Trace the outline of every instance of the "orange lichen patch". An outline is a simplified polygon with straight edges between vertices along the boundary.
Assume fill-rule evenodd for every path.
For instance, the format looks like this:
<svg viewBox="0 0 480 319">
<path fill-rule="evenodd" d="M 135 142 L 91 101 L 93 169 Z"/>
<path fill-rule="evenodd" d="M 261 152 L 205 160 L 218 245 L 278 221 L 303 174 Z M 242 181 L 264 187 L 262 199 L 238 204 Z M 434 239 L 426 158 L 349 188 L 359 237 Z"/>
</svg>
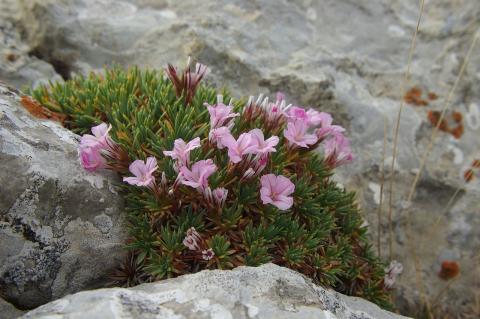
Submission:
<svg viewBox="0 0 480 319">
<path fill-rule="evenodd" d="M 422 94 L 422 90 L 420 88 L 416 87 L 412 87 L 407 93 L 407 95 L 408 95 L 415 98 L 420 98 Z"/>
<path fill-rule="evenodd" d="M 455 261 L 451 261 L 447 260 L 448 261 L 443 261 L 441 265 L 441 269 L 439 273 L 439 277 L 445 280 L 451 279 L 457 276 L 460 272 L 460 268 L 459 264 Z"/>
<path fill-rule="evenodd" d="M 471 163 L 472 168 L 480 168 L 480 159 L 475 159 L 472 163 L 472 165 Z"/>
<path fill-rule="evenodd" d="M 429 92 L 427 96 L 428 96 L 428 99 L 432 101 L 438 99 L 438 95 L 433 92 Z"/>
<path fill-rule="evenodd" d="M 467 169 L 464 173 L 464 178 L 467 183 L 472 181 L 474 177 L 474 171 L 471 169 Z"/>
<path fill-rule="evenodd" d="M 461 137 L 464 133 L 464 126 L 461 124 L 454 128 L 449 130 L 449 131 L 453 137 L 454 136 L 456 139 L 460 139 Z"/>
<path fill-rule="evenodd" d="M 441 113 L 437 111 L 429 111 L 427 116 L 430 122 L 433 126 L 437 126 L 440 119 Z M 449 130 L 447 122 L 445 118 L 443 118 L 439 126 L 439 128 L 441 131 L 448 132 Z"/>
<path fill-rule="evenodd" d="M 452 113 L 452 117 L 455 122 L 460 123 L 463 121 L 463 116 L 460 112 L 456 111 L 453 111 Z"/>
<path fill-rule="evenodd" d="M 464 133 L 463 116 L 460 112 L 454 111 L 449 115 L 445 116 L 440 123 L 439 130 L 449 133 L 457 139 L 459 139 Z M 427 115 L 430 122 L 433 126 L 437 126 L 440 119 L 441 113 L 437 111 L 429 111 Z M 450 120 L 450 123 L 454 123 L 456 124 L 455 128 L 450 126 L 448 120 Z"/>
<path fill-rule="evenodd" d="M 44 107 L 39 103 L 35 100 L 29 96 L 22 96 L 21 103 L 28 112 L 37 118 L 54 120 L 63 124 L 66 117 L 65 115 L 59 113 L 53 112 Z"/>
<path fill-rule="evenodd" d="M 424 99 L 422 99 L 422 91 L 420 88 L 416 87 L 412 87 L 405 95 L 403 100 L 407 103 L 419 106 L 426 106 L 428 105 L 428 101 Z"/>
</svg>

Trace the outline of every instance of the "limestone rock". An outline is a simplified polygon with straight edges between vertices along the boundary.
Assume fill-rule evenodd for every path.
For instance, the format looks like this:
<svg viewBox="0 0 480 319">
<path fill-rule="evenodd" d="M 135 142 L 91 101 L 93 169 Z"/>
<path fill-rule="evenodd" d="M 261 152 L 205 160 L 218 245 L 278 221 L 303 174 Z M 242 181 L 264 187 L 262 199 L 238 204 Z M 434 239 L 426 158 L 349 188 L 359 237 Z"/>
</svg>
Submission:
<svg viewBox="0 0 480 319">
<path fill-rule="evenodd" d="M 18 309 L 12 305 L 1 298 L 0 299 L 0 317 L 3 319 L 14 319 L 19 317 L 25 312 Z"/>
<path fill-rule="evenodd" d="M 53 81 L 62 80 L 51 64 L 35 56 L 32 47 L 23 41 L 22 36 L 22 29 L 18 27 L 17 20 L 21 12 L 19 1 L 13 0 L 2 0 L 0 3 L 0 81 L 4 81 L 11 85 L 18 87 L 24 86 L 35 87 L 41 84 L 46 84 L 49 80 Z"/>
<path fill-rule="evenodd" d="M 123 245 L 127 234 L 124 224 L 125 218 L 121 196 L 116 193 L 114 185 L 117 177 L 112 174 L 91 174 L 84 171 L 78 160 L 77 150 L 78 136 L 61 127 L 58 123 L 34 118 L 21 106 L 19 92 L 0 84 L 0 174 L 0 288 L 1 296 L 21 309 L 30 309 L 67 294 L 90 288 L 100 287 L 105 283 L 108 274 L 124 257 Z"/>
<path fill-rule="evenodd" d="M 361 318 L 394 319 L 406 318 L 380 309 L 370 302 L 357 298 L 348 297 L 315 285 L 309 280 L 295 271 L 272 264 L 267 264 L 260 267 L 241 267 L 228 271 L 217 270 L 200 272 L 154 283 L 140 285 L 131 289 L 115 288 L 86 291 L 70 295 L 40 307 L 24 315 L 21 319 L 45 319 L 54 317 L 60 319 L 88 318 L 93 319 L 134 318 L 191 319 L 203 318 L 234 319 L 269 319 L 322 318 L 357 319 Z"/>
</svg>

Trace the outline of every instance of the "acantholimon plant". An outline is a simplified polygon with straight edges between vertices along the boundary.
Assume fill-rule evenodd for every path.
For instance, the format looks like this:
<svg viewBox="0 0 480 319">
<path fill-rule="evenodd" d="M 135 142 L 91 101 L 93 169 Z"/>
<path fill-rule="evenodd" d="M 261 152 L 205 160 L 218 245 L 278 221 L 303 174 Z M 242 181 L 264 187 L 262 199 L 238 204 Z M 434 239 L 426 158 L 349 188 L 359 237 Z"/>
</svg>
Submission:
<svg viewBox="0 0 480 319">
<path fill-rule="evenodd" d="M 334 124 L 330 114 L 287 104 L 283 95 L 278 93 L 274 101 L 262 96 L 245 99 L 233 99 L 228 91 L 217 92 L 215 88 L 200 83 L 207 71 L 206 66 L 198 63 L 194 69 L 189 66 L 180 71 L 170 65 L 165 71 L 114 68 L 102 74 L 91 74 L 87 77 L 77 76 L 63 83 L 55 83 L 32 91 L 34 98 L 52 111 L 64 114 L 66 127 L 82 135 L 79 149 L 80 162 L 87 171 L 106 169 L 118 172 L 123 179 L 122 189 L 129 217 L 129 258 L 114 276 L 118 283 L 127 286 L 209 269 L 230 269 L 241 265 L 256 266 L 270 262 L 299 271 L 318 283 L 346 294 L 363 297 L 386 308 L 390 308 L 390 285 L 386 284 L 384 266 L 371 250 L 355 200 L 355 194 L 340 187 L 331 178 L 334 168 L 352 160 L 349 142 L 342 127 Z"/>
</svg>

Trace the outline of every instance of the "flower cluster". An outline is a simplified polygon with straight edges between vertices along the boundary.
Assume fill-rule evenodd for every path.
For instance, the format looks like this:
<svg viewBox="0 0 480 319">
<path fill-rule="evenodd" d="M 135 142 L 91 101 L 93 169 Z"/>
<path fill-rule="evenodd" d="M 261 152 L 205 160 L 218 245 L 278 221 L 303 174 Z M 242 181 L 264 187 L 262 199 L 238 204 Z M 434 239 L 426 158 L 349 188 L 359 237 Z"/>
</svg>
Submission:
<svg viewBox="0 0 480 319">
<path fill-rule="evenodd" d="M 349 162 L 353 160 L 349 142 L 342 133 L 346 130 L 342 127 L 337 125 L 332 125 L 333 119 L 331 115 L 327 113 L 317 111 L 312 109 L 306 110 L 300 107 L 295 106 L 290 108 L 286 114 L 287 120 L 287 128 L 284 132 L 285 138 L 295 147 L 300 147 L 307 148 L 310 146 L 324 141 L 324 152 L 327 163 L 332 167 L 336 167 Z M 314 131 L 311 133 L 308 131 Z"/>
<path fill-rule="evenodd" d="M 261 104 L 266 113 L 266 120 L 272 122 L 282 118 L 286 119 L 287 124 L 283 134 L 291 147 L 309 148 L 320 141 L 324 141 L 324 149 L 326 161 L 332 168 L 353 160 L 348 140 L 343 136 L 344 128 L 337 125 L 332 125 L 332 116 L 327 113 L 285 104 L 284 97 L 280 95 L 275 103 L 269 103 L 267 97 Z M 266 139 L 261 129 L 257 128 L 242 133 L 236 138 L 230 133 L 234 125 L 233 119 L 241 115 L 233 112 L 232 104 L 227 105 L 223 104 L 223 96 L 219 95 L 215 105 L 205 104 L 210 116 L 210 123 L 209 142 L 221 150 L 227 148 L 230 162 L 237 165 L 243 161 L 248 162 L 242 176 L 242 179 L 258 176 L 267 164 L 270 153 L 275 152 L 280 140 L 278 136 L 272 136 Z M 218 168 L 212 159 L 199 160 L 191 165 L 190 160 L 190 152 L 195 149 L 201 147 L 200 136 L 186 142 L 180 138 L 176 139 L 172 150 L 163 151 L 164 155 L 174 160 L 174 166 L 178 174 L 176 182 L 194 188 L 203 193 L 206 199 L 221 206 L 225 201 L 228 193 L 228 189 L 220 188 L 211 190 L 208 181 L 209 177 L 216 172 Z M 92 128 L 93 135 L 83 135 L 80 147 L 80 155 L 84 168 L 90 171 L 105 167 L 105 161 L 101 154 L 101 150 L 108 150 L 109 144 L 113 143 L 108 134 L 110 127 L 103 123 Z M 292 207 L 295 187 L 289 178 L 282 175 L 266 174 L 260 178 L 261 187 L 259 193 L 263 204 L 271 204 L 282 210 L 286 210 Z M 132 185 L 152 187 L 156 181 L 153 174 L 158 169 L 156 157 L 148 157 L 146 161 L 136 160 L 130 164 L 129 170 L 135 177 L 123 177 L 124 181 Z M 247 109 L 251 102 L 246 105 Z"/>
<path fill-rule="evenodd" d="M 310 109 L 306 110 L 298 106 L 286 105 L 283 95 L 277 95 L 277 101 L 273 103 L 268 102 L 268 97 L 263 100 L 261 107 L 265 113 L 265 120 L 270 123 L 280 123 L 283 119 L 287 122 L 283 134 L 289 147 L 309 148 L 324 140 L 325 161 L 333 167 L 349 162 L 352 158 L 348 140 L 343 136 L 344 128 L 332 124 L 331 114 Z M 256 128 L 240 133 L 236 139 L 231 132 L 234 127 L 234 119 L 241 114 L 233 112 L 233 104 L 223 104 L 223 95 L 218 95 L 216 105 L 205 104 L 210 117 L 210 129 L 207 142 L 220 150 L 226 149 L 230 163 L 243 170 L 242 177 L 243 181 L 260 175 L 267 165 L 270 153 L 275 152 L 280 140 L 279 136 L 271 136 L 265 139 L 263 130 Z M 209 186 L 209 177 L 219 169 L 212 159 L 203 159 L 190 164 L 190 151 L 202 147 L 200 137 L 196 137 L 187 143 L 180 137 L 174 141 L 173 149 L 163 151 L 164 155 L 175 161 L 173 166 L 178 175 L 170 194 L 180 184 L 193 188 L 200 192 L 208 205 L 221 208 L 227 200 L 228 189 L 221 187 L 212 190 Z M 260 176 L 259 197 L 264 205 L 270 204 L 281 210 L 289 210 L 294 204 L 295 185 L 288 177 L 270 173 Z M 102 155 L 102 151 L 107 151 L 113 142 L 108 133 L 111 127 L 103 123 L 92 128 L 93 135 L 83 135 L 80 146 L 80 157 L 84 168 L 90 171 L 107 166 Z M 148 157 L 145 161 L 136 159 L 129 166 L 129 170 L 133 177 L 124 177 L 123 181 L 131 185 L 151 188 L 155 191 L 156 186 L 154 173 L 158 169 L 156 157 Z M 191 227 L 182 243 L 191 250 L 199 250 L 202 245 L 203 260 L 213 259 L 214 253 L 210 248 L 204 247 L 201 237 L 195 229 Z M 162 185 L 166 184 L 164 171 L 162 173 Z M 252 97 L 244 109 L 251 107 Z"/>
<path fill-rule="evenodd" d="M 35 97 L 43 106 L 56 105 L 69 119 L 69 127 L 84 134 L 79 149 L 81 163 L 89 172 L 105 168 L 117 172 L 124 180 L 122 189 L 129 218 L 128 230 L 130 238 L 128 246 L 131 252 L 118 283 L 128 285 L 190 273 L 205 269 L 230 269 L 242 265 L 255 266 L 270 262 L 299 271 L 322 285 L 336 288 L 339 292 L 362 296 L 384 306 L 388 303 L 389 285 L 396 274 L 395 270 L 385 272 L 383 263 L 373 256 L 366 234 L 361 228 L 362 218 L 354 201 L 354 194 L 339 187 L 331 177 L 333 168 L 353 160 L 344 128 L 334 124 L 331 114 L 288 104 L 282 93 L 273 100 L 263 96 L 249 98 L 246 103 L 232 99 L 227 89 L 220 96 L 215 88 L 199 83 L 206 73 L 206 66 L 199 64 L 179 72 L 170 65 L 166 71 L 167 76 L 155 70 L 141 70 L 137 68 L 106 70 L 106 77 L 93 75 L 81 81 L 68 81 L 58 86 L 36 90 Z M 108 123 L 100 122 L 108 117 Z"/>
</svg>

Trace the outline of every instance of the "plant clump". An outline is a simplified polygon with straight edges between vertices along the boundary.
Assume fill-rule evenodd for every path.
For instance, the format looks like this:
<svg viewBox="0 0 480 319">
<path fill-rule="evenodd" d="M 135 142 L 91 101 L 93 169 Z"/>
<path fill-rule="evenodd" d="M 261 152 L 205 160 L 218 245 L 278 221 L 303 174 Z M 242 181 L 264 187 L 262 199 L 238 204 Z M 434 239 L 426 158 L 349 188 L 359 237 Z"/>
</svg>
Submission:
<svg viewBox="0 0 480 319">
<path fill-rule="evenodd" d="M 208 69 L 198 63 L 196 68 L 179 71 L 171 65 L 164 72 L 114 68 L 102 75 L 92 74 L 33 90 L 33 96 L 46 108 L 65 115 L 64 126 L 83 135 L 79 149 L 81 163 L 86 170 L 111 169 L 123 177 L 122 188 L 130 221 L 130 256 L 115 275 L 118 284 L 129 285 L 171 277 L 207 269 L 229 269 L 242 265 L 255 266 L 271 262 L 299 271 L 318 283 L 346 294 L 366 298 L 386 308 L 390 307 L 390 282 L 386 286 L 384 266 L 373 253 L 366 236 L 367 231 L 354 200 L 355 195 L 338 186 L 331 178 L 334 168 L 352 161 L 350 145 L 341 126 L 334 125 L 330 114 L 287 104 L 283 95 L 278 93 L 275 102 L 263 97 L 234 100 L 225 89 L 219 95 L 214 88 L 200 83 Z"/>
</svg>

